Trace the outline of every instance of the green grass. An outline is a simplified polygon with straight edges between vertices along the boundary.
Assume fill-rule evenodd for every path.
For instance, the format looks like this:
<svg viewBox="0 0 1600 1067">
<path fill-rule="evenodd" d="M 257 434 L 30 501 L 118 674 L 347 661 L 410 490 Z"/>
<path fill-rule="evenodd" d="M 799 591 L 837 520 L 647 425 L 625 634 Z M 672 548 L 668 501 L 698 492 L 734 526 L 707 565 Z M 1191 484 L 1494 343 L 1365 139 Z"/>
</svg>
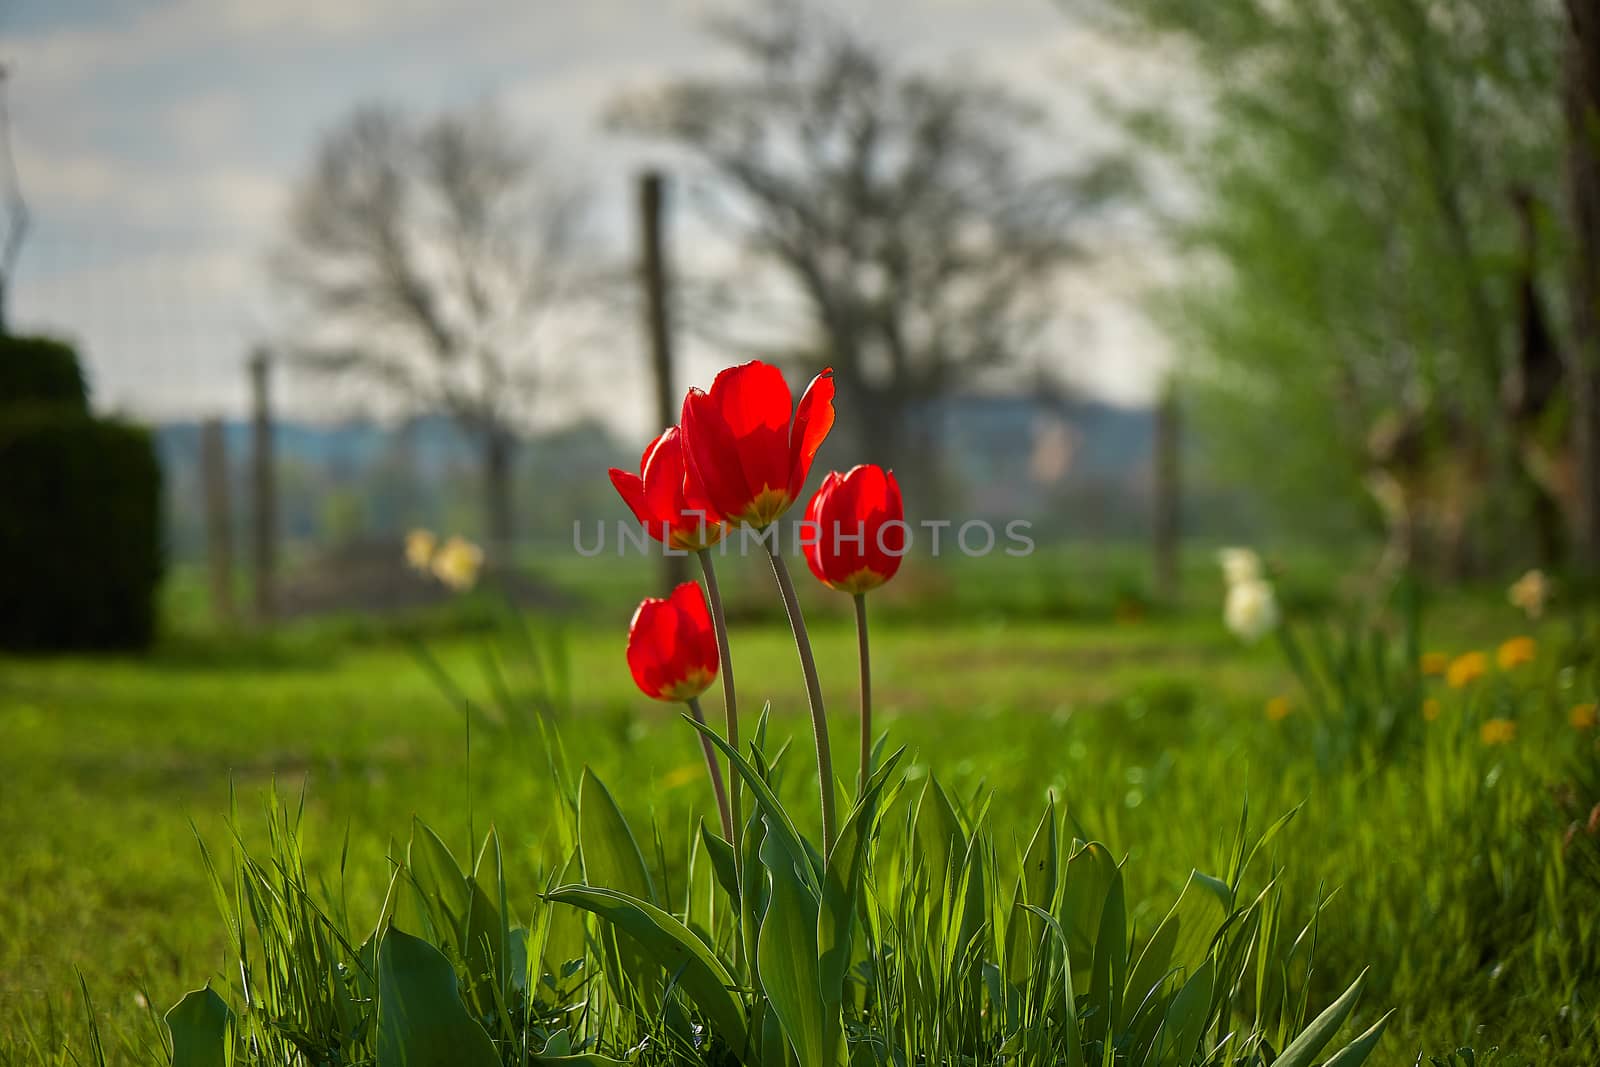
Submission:
<svg viewBox="0 0 1600 1067">
<path fill-rule="evenodd" d="M 1110 621 L 1123 581 L 1109 564 L 1092 580 L 1060 567 L 978 592 L 979 575 L 956 568 L 906 587 L 934 590 L 924 619 L 908 595 L 886 604 L 874 640 L 878 722 L 911 750 L 913 774 L 933 773 L 961 798 L 994 790 L 993 824 L 1026 835 L 1051 792 L 1086 830 L 1126 856 L 1131 919 L 1148 930 L 1193 867 L 1214 871 L 1248 790 L 1252 812 L 1265 819 L 1304 801 L 1301 813 L 1274 845 L 1297 914 L 1337 887 L 1321 930 L 1327 989 L 1371 963 L 1375 971 L 1357 1023 L 1392 1005 L 1401 1011 L 1373 1063 L 1411 1065 L 1419 1051 L 1501 1047 L 1503 1063 L 1596 1063 L 1596 886 L 1559 857 L 1566 817 L 1550 799 L 1585 746 L 1564 721 L 1564 705 L 1593 695 L 1587 673 L 1545 677 L 1531 696 L 1485 685 L 1477 705 L 1450 704 L 1402 762 L 1319 771 L 1309 758 L 1305 701 L 1284 723 L 1268 723 L 1260 710 L 1268 695 L 1296 692 L 1273 648 L 1240 649 L 1214 619 L 1215 579 L 1191 582 L 1192 611 L 1123 624 Z M 344 882 L 353 916 L 375 915 L 387 879 L 389 837 L 405 841 L 413 812 L 430 822 L 461 856 L 491 822 L 500 830 L 513 887 L 546 856 L 555 822 L 542 753 L 526 732 L 478 726 L 468 767 L 465 719 L 440 693 L 408 643 L 389 629 L 352 625 L 300 627 L 273 641 L 174 640 L 149 660 L 0 660 L 0 1057 L 53 1013 L 81 1049 L 76 969 L 94 994 L 108 1040 L 153 1033 L 144 1001 L 161 1011 L 224 967 L 222 928 L 193 835 L 225 848 L 231 792 L 250 845 L 262 845 L 260 799 L 270 787 L 306 797 L 305 846 L 312 873 L 336 882 L 348 835 Z M 599 770 L 632 818 L 656 817 L 674 844 L 685 836 L 691 806 L 707 810 L 697 746 L 674 712 L 637 695 L 622 664 L 622 632 L 632 605 L 595 598 L 564 634 L 572 700 L 561 727 L 569 753 Z M 777 734 L 793 734 L 800 763 L 808 746 L 803 691 L 786 629 L 762 620 L 737 626 L 732 645 L 747 716 L 770 698 Z M 427 639 L 428 650 L 471 699 L 494 706 L 497 673 L 516 695 L 535 691 L 513 635 L 453 623 Z M 822 591 L 806 588 L 842 778 L 854 775 L 854 635 Z M 1487 594 L 1435 608 L 1432 647 L 1479 647 L 1525 627 Z M 1463 720 L 1488 713 L 1507 700 L 1524 719 L 1516 745 L 1486 750 Z M 793 808 L 811 812 L 801 774 L 790 774 Z M 1565 631 L 1552 623 L 1540 637 L 1553 649 Z M 758 578 L 736 584 L 755 598 Z"/>
</svg>

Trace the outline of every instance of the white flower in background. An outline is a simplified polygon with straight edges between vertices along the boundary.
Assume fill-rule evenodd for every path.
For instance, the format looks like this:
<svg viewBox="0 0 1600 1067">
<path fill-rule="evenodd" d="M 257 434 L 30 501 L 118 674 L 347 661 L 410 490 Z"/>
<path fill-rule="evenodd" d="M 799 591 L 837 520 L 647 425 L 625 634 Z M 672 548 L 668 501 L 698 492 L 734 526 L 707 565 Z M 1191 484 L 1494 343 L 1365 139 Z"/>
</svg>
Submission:
<svg viewBox="0 0 1600 1067">
<path fill-rule="evenodd" d="M 462 592 L 469 589 L 476 583 L 483 560 L 483 552 L 478 546 L 458 536 L 451 536 L 434 554 L 431 565 L 433 573 L 437 579 L 456 592 Z"/>
<path fill-rule="evenodd" d="M 1224 611 L 1224 621 L 1227 628 L 1246 642 L 1253 642 L 1277 626 L 1280 616 L 1274 590 L 1269 582 L 1257 578 L 1232 583 L 1228 588 Z"/>
<path fill-rule="evenodd" d="M 1262 566 L 1260 557 L 1253 549 L 1241 547 L 1228 547 L 1220 550 L 1217 555 L 1218 561 L 1223 571 L 1226 583 L 1230 586 L 1246 582 L 1261 580 Z"/>
<path fill-rule="evenodd" d="M 1508 601 L 1525 612 L 1527 618 L 1536 620 L 1542 617 L 1550 592 L 1550 584 L 1544 573 L 1538 569 L 1531 569 L 1508 588 Z"/>
<path fill-rule="evenodd" d="M 405 558 L 408 565 L 414 569 L 424 574 L 428 573 L 437 543 L 437 539 L 431 531 L 424 529 L 414 529 L 407 533 L 405 540 Z"/>
</svg>

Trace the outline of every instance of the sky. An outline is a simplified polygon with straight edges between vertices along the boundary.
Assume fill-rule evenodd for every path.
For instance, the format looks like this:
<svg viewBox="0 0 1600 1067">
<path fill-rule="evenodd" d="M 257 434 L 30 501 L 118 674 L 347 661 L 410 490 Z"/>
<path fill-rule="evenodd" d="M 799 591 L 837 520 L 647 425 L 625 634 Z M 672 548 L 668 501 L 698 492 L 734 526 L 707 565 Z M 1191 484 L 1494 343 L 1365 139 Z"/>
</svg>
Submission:
<svg viewBox="0 0 1600 1067">
<path fill-rule="evenodd" d="M 494 101 L 507 116 L 548 143 L 595 191 L 599 238 L 619 262 L 629 255 L 633 174 L 644 164 L 684 165 L 658 147 L 606 132 L 598 116 L 618 93 L 724 67 L 730 60 L 703 31 L 705 17 L 734 0 L 338 0 L 0 0 L 0 60 L 9 66 L 13 147 L 32 221 L 7 311 L 14 327 L 64 334 L 82 344 L 97 406 L 150 419 L 240 414 L 246 407 L 244 362 L 252 345 L 285 331 L 284 306 L 267 280 L 266 255 L 283 226 L 291 185 L 309 164 L 319 135 L 359 103 L 381 99 L 424 113 Z M 1048 108 L 1053 123 L 1044 153 L 1066 163 L 1116 141 L 1089 95 L 1134 84 L 1163 85 L 1165 59 L 1110 42 L 1049 0 L 861 0 L 831 9 L 910 66 L 963 69 L 1000 81 Z M 1168 354 L 1140 306 L 1163 261 L 1148 236 L 1107 233 L 1064 286 L 1056 357 L 1070 380 L 1119 403 L 1139 403 L 1151 394 Z M 646 366 L 640 340 L 631 329 L 594 354 L 595 373 L 563 414 L 599 414 L 627 433 L 643 433 L 650 406 L 641 375 L 616 374 L 616 361 Z M 673 235 L 686 273 L 718 259 L 692 221 L 679 217 Z M 686 378 L 703 384 L 731 355 L 686 338 Z M 317 416 L 315 385 L 292 379 L 282 387 L 292 411 Z"/>
</svg>

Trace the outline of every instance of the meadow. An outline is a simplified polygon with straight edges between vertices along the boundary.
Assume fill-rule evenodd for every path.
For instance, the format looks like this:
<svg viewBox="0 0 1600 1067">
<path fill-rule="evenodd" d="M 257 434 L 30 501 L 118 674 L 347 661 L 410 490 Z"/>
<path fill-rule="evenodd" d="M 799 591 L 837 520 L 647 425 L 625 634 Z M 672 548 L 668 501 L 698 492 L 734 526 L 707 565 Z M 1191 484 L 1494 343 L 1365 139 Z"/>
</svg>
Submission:
<svg viewBox="0 0 1600 1067">
<path fill-rule="evenodd" d="M 901 769 L 911 783 L 934 775 L 954 798 L 985 813 L 1004 849 L 1020 850 L 1050 796 L 1083 839 L 1104 841 L 1123 864 L 1135 937 L 1156 925 L 1192 869 L 1222 875 L 1242 816 L 1257 833 L 1293 809 L 1296 814 L 1266 845 L 1251 885 L 1281 887 L 1286 912 L 1314 916 L 1315 964 L 1300 993 L 1315 1009 L 1371 968 L 1346 1040 L 1393 1007 L 1397 1012 L 1370 1063 L 1600 1063 L 1600 841 L 1584 823 L 1600 792 L 1592 731 L 1573 726 L 1569 708 L 1596 698 L 1587 620 L 1559 611 L 1535 625 L 1506 603 L 1502 586 L 1428 597 L 1421 646 L 1451 656 L 1484 649 L 1488 671 L 1459 687 L 1428 677 L 1415 692 L 1388 683 L 1404 644 L 1400 613 L 1381 613 L 1363 644 L 1308 692 L 1271 638 L 1246 648 L 1218 620 L 1222 585 L 1208 551 L 1186 560 L 1183 605 L 1156 612 L 1138 597 L 1136 553 L 1075 547 L 1020 561 L 967 561 L 904 576 L 873 632 L 877 722 L 909 750 Z M 271 635 L 214 636 L 196 609 L 196 577 L 180 572 L 169 586 L 169 636 L 148 659 L 0 659 L 0 1063 L 48 1061 L 63 1040 L 82 1054 L 88 1037 L 79 974 L 91 997 L 108 1062 L 139 1062 L 163 1041 L 158 1016 L 191 988 L 231 982 L 225 929 L 196 838 L 217 855 L 267 848 L 269 797 L 296 813 L 308 875 L 334 910 L 370 927 L 415 814 L 433 827 L 457 856 L 471 856 L 490 825 L 500 837 L 508 894 L 536 898 L 561 831 L 539 721 L 555 725 L 569 757 L 609 782 L 630 822 L 658 827 L 657 857 L 680 856 L 708 805 L 703 766 L 691 732 L 672 709 L 641 698 L 622 667 L 623 626 L 645 574 L 618 575 L 614 564 L 562 571 L 578 607 L 561 619 L 510 615 L 487 593 L 404 623 L 351 619 L 289 625 Z M 773 734 L 806 746 L 805 699 L 788 629 L 758 607 L 761 575 L 753 564 L 729 579 L 734 653 L 747 716 L 770 700 Z M 854 775 L 855 639 L 841 595 L 805 588 L 842 777 Z M 1284 600 L 1301 618 L 1341 618 L 1338 571 L 1308 557 L 1282 566 Z M 1495 647 L 1524 633 L 1538 643 L 1533 661 L 1501 669 Z M 815 780 L 789 773 L 781 794 L 804 814 Z M 1487 744 L 1483 723 L 1503 717 L 1517 722 L 1514 740 Z"/>
</svg>

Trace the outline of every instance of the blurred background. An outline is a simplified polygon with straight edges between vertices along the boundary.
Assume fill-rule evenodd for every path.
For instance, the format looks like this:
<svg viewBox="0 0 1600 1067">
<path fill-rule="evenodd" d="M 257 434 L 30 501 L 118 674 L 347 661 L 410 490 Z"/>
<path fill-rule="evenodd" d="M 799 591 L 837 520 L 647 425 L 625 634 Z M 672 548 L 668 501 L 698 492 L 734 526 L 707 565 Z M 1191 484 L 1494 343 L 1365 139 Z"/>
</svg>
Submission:
<svg viewBox="0 0 1600 1067">
<path fill-rule="evenodd" d="M 148 428 L 161 473 L 161 533 L 169 589 L 181 591 L 215 562 L 231 582 L 192 599 L 229 618 L 394 608 L 401 534 L 418 525 L 466 535 L 560 583 L 576 568 L 572 524 L 625 517 L 602 471 L 631 464 L 690 384 L 705 386 L 718 367 L 758 356 L 784 364 L 795 384 L 829 364 L 840 380 L 840 427 L 823 460 L 881 462 L 900 471 L 918 515 L 1033 521 L 1043 545 L 1069 538 L 1140 542 L 1154 518 L 1158 406 L 1176 362 L 1147 305 L 1179 253 L 1156 221 L 1200 192 L 1197 177 L 1133 136 L 1126 111 L 1158 102 L 1193 111 L 1204 66 L 1179 37 L 1159 41 L 1106 11 L 1025 3 L 875 5 L 870 13 L 794 5 L 594 4 L 572 12 L 421 4 L 293 4 L 268 15 L 247 4 L 10 4 L 6 11 L 9 128 L 6 326 L 14 337 L 54 337 L 75 348 L 93 412 Z M 1198 535 L 1243 535 L 1266 520 L 1251 494 L 1201 468 L 1197 433 L 1172 450 L 1197 462 L 1191 479 L 1167 487 Z"/>
<path fill-rule="evenodd" d="M 87 975 L 123 1021 L 169 1003 L 217 958 L 217 931 L 186 819 L 215 841 L 234 797 L 306 784 L 313 861 L 366 864 L 349 888 L 363 906 L 384 888 L 383 837 L 418 810 L 462 844 L 474 809 L 523 814 L 549 801 L 520 728 L 568 711 L 585 760 L 630 776 L 636 803 L 687 812 L 697 757 L 673 715 L 638 696 L 623 670 L 624 629 L 637 602 L 683 575 L 657 552 L 616 554 L 627 510 L 609 483 L 720 369 L 755 357 L 781 365 L 793 390 L 831 366 L 839 418 L 812 474 L 872 461 L 897 471 L 911 520 L 1029 522 L 1030 555 L 912 550 L 898 578 L 873 596 L 882 722 L 922 738 L 958 791 L 1003 787 L 1022 811 L 1051 788 L 1114 846 L 1205 867 L 1251 758 L 1274 814 L 1325 788 L 1295 729 L 1286 664 L 1225 633 L 1219 547 L 1257 546 L 1287 619 L 1368 619 L 1398 635 L 1394 590 L 1433 605 L 1441 656 L 1541 625 L 1581 649 L 1600 537 L 1600 7 L 1582 0 L 585 0 L 0 0 L 0 837 L 13 851 L 0 881 L 0 1014 L 41 1018 Z M 1385 842 L 1369 820 L 1328 819 L 1371 925 L 1347 939 L 1351 973 L 1435 922 L 1443 898 L 1482 936 L 1436 970 L 1391 960 L 1396 987 L 1450 1003 L 1407 1032 L 1441 1049 L 1469 1039 L 1480 1016 L 1455 1016 L 1537 895 L 1567 813 L 1529 833 L 1519 894 L 1418 878 L 1417 911 L 1394 916 Z M 721 565 L 752 712 L 770 694 L 780 728 L 800 727 L 800 681 L 769 578 L 756 560 Z M 804 582 L 832 707 L 854 707 L 849 599 Z M 1471 839 L 1444 825 L 1418 855 L 1464 841 L 1446 871 L 1503 869 L 1483 859 L 1552 794 L 1541 770 L 1517 778 L 1521 808 Z M 466 582 L 407 565 L 406 537 L 418 529 L 482 548 Z M 1593 679 L 1551 665 L 1547 700 L 1591 708 Z M 1562 710 L 1532 765 L 1554 767 L 1574 735 Z M 543 828 L 519 825 L 507 862 L 536 866 Z M 1529 1018 L 1569 1017 L 1565 970 Z M 1543 619 L 1505 590 L 1533 570 Z M 461 708 L 481 732 L 464 777 Z M 35 1038 L 0 1025 L 0 1061 Z M 1320 902 L 1322 866 L 1297 887 Z"/>
<path fill-rule="evenodd" d="M 1384 5 L 1370 18 L 1233 1 L 1202 15 L 1162 2 L 795 4 L 595 3 L 574 11 L 419 3 L 218 4 L 12 1 L 4 13 L 7 106 L 5 324 L 12 338 L 53 337 L 74 348 L 92 412 L 148 428 L 161 473 L 160 546 L 174 588 L 214 564 L 209 606 L 224 617 L 391 607 L 400 535 L 419 525 L 465 535 L 556 583 L 574 561 L 572 524 L 626 516 L 599 473 L 628 462 L 675 413 L 677 395 L 731 363 L 758 356 L 783 364 L 796 384 L 828 365 L 840 382 L 840 421 L 825 462 L 877 461 L 898 470 L 916 515 L 1031 521 L 1043 548 L 1070 540 L 1151 547 L 1118 580 L 1152 601 L 1175 597 L 1178 543 L 1240 539 L 1349 550 L 1383 574 L 1413 563 L 1453 579 L 1591 556 L 1580 491 L 1589 413 L 1584 305 L 1586 172 L 1564 135 L 1573 111 L 1567 26 L 1555 4 Z"/>
</svg>

